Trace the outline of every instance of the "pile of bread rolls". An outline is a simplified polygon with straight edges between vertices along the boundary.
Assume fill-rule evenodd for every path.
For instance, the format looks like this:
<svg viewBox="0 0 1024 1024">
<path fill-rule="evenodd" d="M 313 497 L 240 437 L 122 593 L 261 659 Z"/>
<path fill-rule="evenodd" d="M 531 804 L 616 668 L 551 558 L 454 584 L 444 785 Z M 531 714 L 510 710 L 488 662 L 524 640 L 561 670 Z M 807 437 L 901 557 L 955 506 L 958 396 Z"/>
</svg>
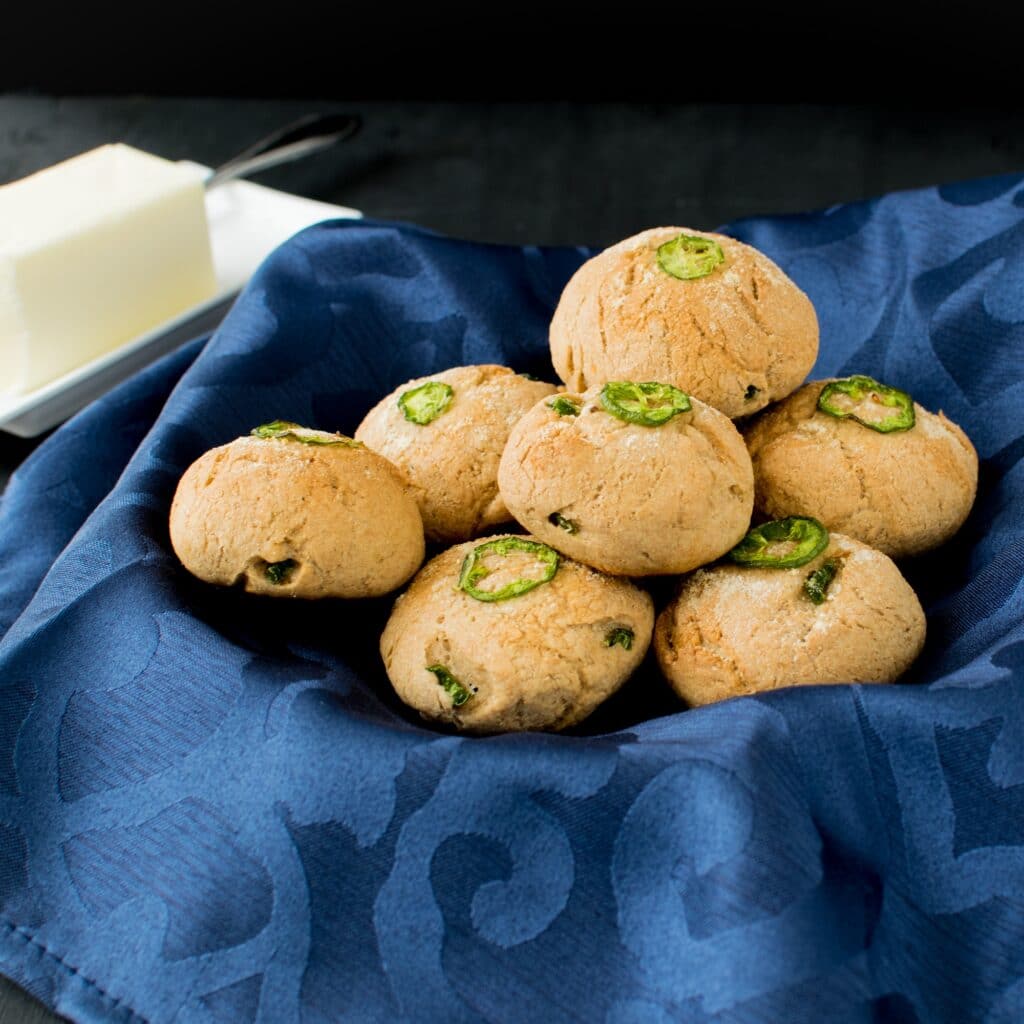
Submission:
<svg viewBox="0 0 1024 1024">
<path fill-rule="evenodd" d="M 461 366 L 405 383 L 371 409 L 352 438 L 276 420 L 204 455 L 183 474 L 170 512 L 171 543 L 184 566 L 202 580 L 275 597 L 352 599 L 384 595 L 412 580 L 396 602 L 379 644 L 387 673 L 399 697 L 427 719 L 473 733 L 564 728 L 583 719 L 628 680 L 653 642 L 660 670 L 689 706 L 801 683 L 892 682 L 911 665 L 924 643 L 926 617 L 893 560 L 940 546 L 963 524 L 975 499 L 977 454 L 959 426 L 917 405 L 905 391 L 863 375 L 804 383 L 818 353 L 818 323 L 809 298 L 764 254 L 727 236 L 672 227 L 644 231 L 588 260 L 566 285 L 550 326 L 551 354 L 562 389 L 500 366 Z M 644 578 L 681 576 L 675 596 L 657 617 Z M 445 547 L 424 565 L 425 541 Z"/>
</svg>

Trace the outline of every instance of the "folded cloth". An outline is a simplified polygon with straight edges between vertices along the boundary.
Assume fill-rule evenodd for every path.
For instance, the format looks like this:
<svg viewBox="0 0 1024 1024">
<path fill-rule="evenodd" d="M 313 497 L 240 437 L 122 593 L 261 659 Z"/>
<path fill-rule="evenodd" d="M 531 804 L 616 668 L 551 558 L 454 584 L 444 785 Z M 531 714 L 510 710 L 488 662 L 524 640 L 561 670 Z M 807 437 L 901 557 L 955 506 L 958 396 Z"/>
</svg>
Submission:
<svg viewBox="0 0 1024 1024">
<path fill-rule="evenodd" d="M 213 338 L 168 358 L 70 421 L 16 473 L 0 508 L 0 968 L 62 1014 L 80 1021 L 600 1021 L 616 1024 L 680 1021 L 1021 1021 L 1024 1008 L 1024 177 L 1008 177 L 885 197 L 805 216 L 747 220 L 727 230 L 769 253 L 813 298 L 822 326 L 818 375 L 862 372 L 895 384 L 964 425 L 983 458 L 978 504 L 966 526 L 947 547 L 903 566 L 929 612 L 929 642 L 907 685 L 809 687 L 683 712 L 649 664 L 602 713 L 571 735 L 457 738 L 426 729 L 391 694 L 376 647 L 390 601 L 304 603 L 263 600 L 199 584 L 178 565 L 167 542 L 168 507 L 179 475 L 201 453 L 275 417 L 350 433 L 373 402 L 406 379 L 463 363 L 500 362 L 550 378 L 546 327 L 563 284 L 588 251 L 471 245 L 396 225 L 337 221 L 306 230 L 270 257 Z"/>
</svg>

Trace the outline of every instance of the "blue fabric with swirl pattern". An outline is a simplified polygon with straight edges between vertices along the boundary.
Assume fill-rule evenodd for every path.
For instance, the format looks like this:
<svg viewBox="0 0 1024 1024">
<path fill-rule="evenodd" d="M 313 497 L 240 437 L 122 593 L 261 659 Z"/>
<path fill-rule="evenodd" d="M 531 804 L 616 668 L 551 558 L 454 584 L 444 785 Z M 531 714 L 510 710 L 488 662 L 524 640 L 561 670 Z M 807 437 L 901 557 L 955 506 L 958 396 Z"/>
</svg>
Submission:
<svg viewBox="0 0 1024 1024">
<path fill-rule="evenodd" d="M 905 686 L 804 688 L 682 712 L 650 664 L 593 720 L 570 735 L 456 738 L 428 730 L 394 700 L 375 649 L 388 601 L 303 606 L 206 588 L 178 567 L 168 545 L 167 511 L 179 475 L 198 454 L 276 416 L 350 433 L 374 400 L 408 378 L 462 363 L 501 362 L 550 377 L 545 330 L 560 291 L 587 251 L 483 247 L 389 224 L 337 222 L 306 230 L 270 257 L 214 337 L 165 359 L 81 414 L 39 449 L 11 481 L 0 515 L 0 969 L 74 1021 L 469 1022 L 1017 1022 L 1024 1013 L 1024 177 L 1009 177 L 897 195 L 805 216 L 743 221 L 730 230 L 770 254 L 813 298 L 823 329 L 817 375 L 859 371 L 896 383 L 965 426 L 983 458 L 978 503 L 967 525 L 947 548 L 903 566 L 929 612 L 929 643 Z"/>
</svg>

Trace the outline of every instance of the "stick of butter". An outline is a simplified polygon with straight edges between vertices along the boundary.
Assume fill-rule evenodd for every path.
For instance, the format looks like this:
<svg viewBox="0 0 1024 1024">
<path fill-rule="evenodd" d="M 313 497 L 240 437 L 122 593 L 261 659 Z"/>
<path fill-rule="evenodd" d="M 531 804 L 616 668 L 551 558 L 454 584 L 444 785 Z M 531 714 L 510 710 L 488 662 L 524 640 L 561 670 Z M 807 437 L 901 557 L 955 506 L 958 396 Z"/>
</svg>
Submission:
<svg viewBox="0 0 1024 1024">
<path fill-rule="evenodd" d="M 0 391 L 29 392 L 130 340 L 217 292 L 205 211 L 202 172 L 120 144 L 100 147 L 16 182 L 0 187 Z"/>
</svg>

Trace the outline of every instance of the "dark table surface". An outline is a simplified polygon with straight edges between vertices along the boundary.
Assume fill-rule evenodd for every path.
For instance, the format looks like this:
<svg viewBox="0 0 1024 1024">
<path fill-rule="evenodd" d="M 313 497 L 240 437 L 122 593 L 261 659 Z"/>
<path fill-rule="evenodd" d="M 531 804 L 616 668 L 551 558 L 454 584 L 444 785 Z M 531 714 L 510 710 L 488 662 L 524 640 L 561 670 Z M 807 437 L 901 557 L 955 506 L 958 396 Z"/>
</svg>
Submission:
<svg viewBox="0 0 1024 1024">
<path fill-rule="evenodd" d="M 671 224 L 707 229 L 747 215 L 802 211 L 895 190 L 1024 170 L 1024 112 L 990 108 L 931 109 L 852 106 L 571 104 L 567 103 L 475 104 L 118 97 L 74 98 L 0 94 L 0 185 L 99 144 L 120 140 L 169 158 L 219 164 L 265 133 L 309 111 L 351 110 L 364 116 L 364 130 L 351 142 L 297 164 L 266 172 L 256 179 L 270 186 L 361 209 L 367 216 L 413 222 L 459 237 L 505 243 L 605 244 L 652 225 Z M 0 979 L 0 1024 L 57 1019 L 14 986 Z M 38 443 L 0 434 L 0 486 Z"/>
</svg>

